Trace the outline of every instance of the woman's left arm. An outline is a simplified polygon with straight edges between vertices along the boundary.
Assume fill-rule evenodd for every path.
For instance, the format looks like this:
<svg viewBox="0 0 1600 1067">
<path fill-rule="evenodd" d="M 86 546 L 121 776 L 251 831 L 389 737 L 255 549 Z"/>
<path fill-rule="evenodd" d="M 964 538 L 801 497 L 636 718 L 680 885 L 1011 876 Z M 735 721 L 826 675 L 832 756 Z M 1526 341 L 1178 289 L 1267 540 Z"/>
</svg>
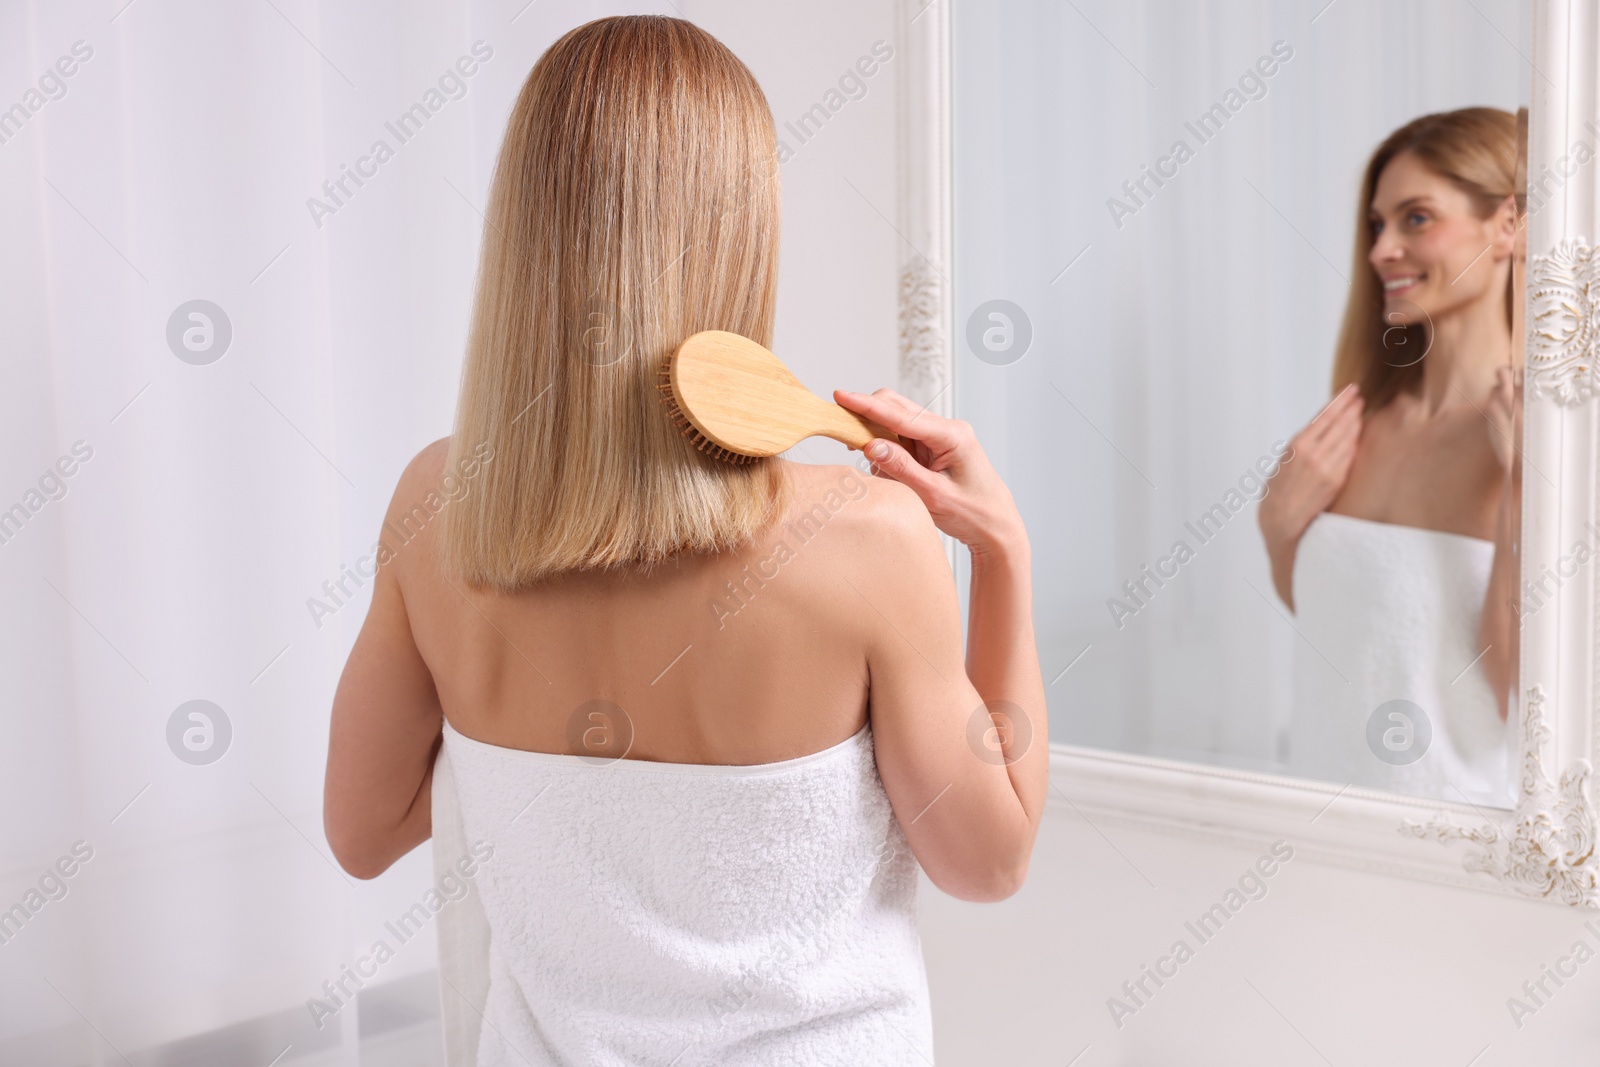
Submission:
<svg viewBox="0 0 1600 1067">
<path fill-rule="evenodd" d="M 422 554 L 418 545 L 393 546 L 386 537 L 381 544 L 371 606 L 348 659 L 334 697 L 325 783 L 324 829 L 335 857 L 345 870 L 359 879 L 374 878 L 431 835 L 431 785 L 433 762 L 441 741 L 442 708 L 431 674 L 414 641 L 402 588 L 402 572 Z M 396 529 L 437 482 L 436 472 L 442 468 L 447 439 L 429 446 L 410 463 L 402 475 L 385 519 L 384 530 Z"/>
</svg>

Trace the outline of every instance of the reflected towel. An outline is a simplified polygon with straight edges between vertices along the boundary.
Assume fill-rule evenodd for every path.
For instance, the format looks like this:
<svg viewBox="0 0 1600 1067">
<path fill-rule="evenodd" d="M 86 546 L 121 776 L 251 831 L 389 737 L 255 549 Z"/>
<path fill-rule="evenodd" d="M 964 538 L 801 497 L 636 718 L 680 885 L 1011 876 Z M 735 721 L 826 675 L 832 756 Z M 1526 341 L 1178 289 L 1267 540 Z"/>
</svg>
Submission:
<svg viewBox="0 0 1600 1067">
<path fill-rule="evenodd" d="M 1495 545 L 1481 539 L 1323 512 L 1310 524 L 1298 546 L 1293 573 L 1294 621 L 1300 635 L 1294 652 L 1291 764 L 1305 776 L 1402 793 L 1510 807 L 1510 728 L 1499 719 L 1495 696 L 1483 670 L 1478 631 Z M 1427 715 L 1433 734 L 1426 754 L 1410 765 L 1393 765 L 1377 758 L 1368 742 L 1368 720 L 1379 706 L 1395 699 L 1411 701 Z"/>
</svg>

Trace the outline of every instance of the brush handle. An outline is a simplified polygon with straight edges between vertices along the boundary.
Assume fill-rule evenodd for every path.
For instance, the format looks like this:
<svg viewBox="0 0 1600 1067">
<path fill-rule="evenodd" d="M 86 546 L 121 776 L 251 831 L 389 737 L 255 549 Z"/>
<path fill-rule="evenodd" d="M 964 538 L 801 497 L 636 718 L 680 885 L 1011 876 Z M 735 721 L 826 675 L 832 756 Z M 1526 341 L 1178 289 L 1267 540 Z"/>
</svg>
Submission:
<svg viewBox="0 0 1600 1067">
<path fill-rule="evenodd" d="M 821 401 L 818 413 L 825 424 L 819 429 L 822 435 L 838 441 L 855 450 L 861 450 L 875 437 L 903 444 L 898 435 L 877 423 L 831 402 Z"/>
</svg>

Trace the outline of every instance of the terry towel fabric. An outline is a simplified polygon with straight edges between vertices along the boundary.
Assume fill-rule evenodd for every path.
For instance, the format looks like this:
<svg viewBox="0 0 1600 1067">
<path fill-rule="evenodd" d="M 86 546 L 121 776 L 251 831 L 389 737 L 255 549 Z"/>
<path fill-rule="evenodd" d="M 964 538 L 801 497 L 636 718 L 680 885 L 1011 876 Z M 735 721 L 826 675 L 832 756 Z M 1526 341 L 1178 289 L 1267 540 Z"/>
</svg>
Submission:
<svg viewBox="0 0 1600 1067">
<path fill-rule="evenodd" d="M 431 786 L 435 869 L 440 873 L 473 856 L 475 891 L 441 911 L 438 921 L 442 1003 L 447 1061 L 452 1067 L 518 1065 L 923 1065 L 934 1062 L 927 982 L 916 924 L 917 865 L 885 795 L 875 764 L 870 727 L 826 750 L 787 761 L 749 766 L 678 764 L 525 752 L 469 739 L 446 724 Z"/>
<path fill-rule="evenodd" d="M 1294 697 L 1291 760 L 1301 773 L 1331 781 L 1403 793 L 1511 807 L 1510 728 L 1500 720 L 1494 694 L 1482 666 L 1477 632 L 1496 546 L 1482 539 L 1322 512 L 1309 526 L 1298 545 L 1292 578 L 1297 638 L 1294 652 Z M 1375 710 L 1391 700 L 1406 700 L 1421 708 L 1432 731 L 1423 757 L 1407 765 L 1380 760 L 1368 740 L 1368 723 Z"/>
</svg>

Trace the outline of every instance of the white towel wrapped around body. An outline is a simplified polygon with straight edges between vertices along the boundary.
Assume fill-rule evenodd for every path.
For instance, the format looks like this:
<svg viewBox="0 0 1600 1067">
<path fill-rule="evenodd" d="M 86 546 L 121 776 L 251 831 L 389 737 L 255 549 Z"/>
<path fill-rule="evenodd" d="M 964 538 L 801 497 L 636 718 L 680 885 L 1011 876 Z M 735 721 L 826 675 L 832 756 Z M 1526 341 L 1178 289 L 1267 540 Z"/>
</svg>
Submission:
<svg viewBox="0 0 1600 1067">
<path fill-rule="evenodd" d="M 925 1064 L 933 1061 L 927 982 L 916 924 L 917 865 L 885 795 L 875 764 L 870 727 L 828 749 L 793 760 L 750 766 L 679 764 L 527 752 L 477 742 L 446 725 L 432 787 L 435 867 L 451 867 L 473 842 L 494 852 L 476 868 L 476 891 L 439 915 L 441 991 L 449 1065 L 500 1065 Z"/>
</svg>

